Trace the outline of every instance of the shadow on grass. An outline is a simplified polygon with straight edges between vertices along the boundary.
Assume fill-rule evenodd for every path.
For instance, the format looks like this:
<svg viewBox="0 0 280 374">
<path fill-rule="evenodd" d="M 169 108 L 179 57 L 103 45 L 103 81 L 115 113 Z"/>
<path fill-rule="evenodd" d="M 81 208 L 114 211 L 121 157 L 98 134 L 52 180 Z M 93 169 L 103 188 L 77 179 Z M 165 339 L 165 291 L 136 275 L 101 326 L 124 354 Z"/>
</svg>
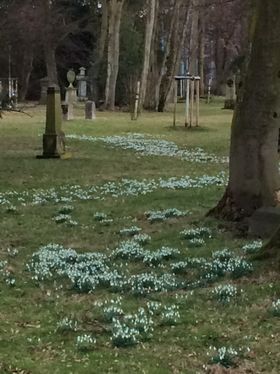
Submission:
<svg viewBox="0 0 280 374">
<path fill-rule="evenodd" d="M 218 130 L 207 127 L 199 126 L 200 127 L 193 126 L 195 127 L 186 127 L 183 125 L 177 125 L 176 127 L 172 126 L 168 125 L 170 126 L 166 126 L 163 128 L 173 131 L 194 132 L 202 133 L 213 132 L 218 132 L 216 131 Z"/>
</svg>

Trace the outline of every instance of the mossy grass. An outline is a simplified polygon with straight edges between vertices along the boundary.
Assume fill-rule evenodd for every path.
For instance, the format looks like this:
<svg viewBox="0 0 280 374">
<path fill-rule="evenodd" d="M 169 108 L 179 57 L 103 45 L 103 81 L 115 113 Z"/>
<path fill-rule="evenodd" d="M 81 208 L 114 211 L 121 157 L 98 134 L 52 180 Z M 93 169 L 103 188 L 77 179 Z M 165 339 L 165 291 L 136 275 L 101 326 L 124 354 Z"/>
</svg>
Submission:
<svg viewBox="0 0 280 374">
<path fill-rule="evenodd" d="M 0 355 L 0 372 L 22 371 L 44 374 L 54 373 L 63 374 L 87 374 L 91 372 L 106 373 L 134 373 L 164 374 L 175 372 L 191 374 L 203 372 L 203 366 L 209 363 L 208 351 L 210 346 L 220 347 L 227 346 L 238 348 L 249 347 L 252 354 L 238 362 L 240 368 L 252 367 L 253 372 L 277 372 L 280 366 L 279 352 L 280 346 L 280 319 L 272 316 L 269 310 L 273 301 L 280 298 L 279 274 L 272 267 L 245 254 L 242 248 L 249 240 L 237 238 L 221 223 L 204 215 L 219 200 L 224 190 L 224 185 L 214 185 L 203 188 L 181 189 L 156 189 L 150 193 L 134 196 L 109 196 L 96 200 L 75 199 L 70 202 L 47 202 L 41 205 L 26 204 L 13 200 L 17 210 L 11 214 L 5 205 L 0 205 L 0 261 L 8 260 L 8 273 L 16 280 L 13 288 L 5 282 L 5 274 L 0 276 L 1 294 L 0 329 L 1 334 Z M 100 186 L 109 181 L 118 182 L 124 178 L 142 180 L 187 176 L 193 178 L 205 175 L 216 175 L 229 167 L 224 163 L 200 163 L 183 161 L 173 157 L 142 156 L 131 150 L 111 147 L 101 142 L 92 143 L 69 139 L 66 146 L 73 156 L 68 160 L 38 160 L 34 157 L 41 152 L 45 107 L 31 108 L 32 118 L 9 112 L 0 122 L 0 193 L 11 191 L 19 192 L 78 185 L 83 186 Z M 32 280 L 32 272 L 26 271 L 26 264 L 30 262 L 32 254 L 47 243 L 57 243 L 80 252 L 101 252 L 108 256 L 125 239 L 119 235 L 120 230 L 136 225 L 152 238 L 145 246 L 145 250 L 156 251 L 163 247 L 179 249 L 178 258 L 163 261 L 164 269 L 141 262 L 118 259 L 116 263 L 131 274 L 147 272 L 169 273 L 171 262 L 186 261 L 189 257 L 211 259 L 213 252 L 227 248 L 236 256 L 243 256 L 253 264 L 253 271 L 236 280 L 229 275 L 191 290 L 183 287 L 165 292 L 136 295 L 130 292 L 117 292 L 105 287 L 97 287 L 93 293 L 78 293 L 66 279 L 55 278 L 40 282 Z M 137 122 L 132 122 L 128 113 L 98 112 L 96 122 L 84 121 L 82 107 L 76 108 L 77 120 L 64 123 L 64 133 L 92 136 L 107 136 L 139 133 L 174 142 L 182 149 L 199 147 L 220 157 L 228 156 L 231 112 L 221 111 L 222 102 L 217 100 L 209 105 L 201 103 L 201 128 L 189 130 L 184 129 L 184 107 L 179 104 L 178 125 L 174 130 L 171 125 L 173 113 L 143 113 Z M 139 308 L 146 308 L 148 302 L 156 301 L 165 306 L 177 305 L 180 316 L 172 326 L 161 324 L 159 316 L 155 314 L 152 337 L 130 347 L 113 348 L 111 341 L 111 324 L 104 317 L 102 310 L 94 303 L 115 298 L 122 296 L 122 308 L 125 314 L 135 314 Z M 213 238 L 205 240 L 205 245 L 198 248 L 188 248 L 187 241 L 181 237 L 180 231 L 209 226 L 213 233 Z M 230 282 L 244 292 L 227 306 L 214 300 L 212 291 L 215 285 Z M 161 211 L 173 208 L 193 214 L 150 224 L 144 215 L 148 210 Z M 56 224 L 53 219 L 66 204 L 74 208 L 69 213 L 77 225 Z M 77 336 L 89 335 L 97 339 L 93 349 L 82 352 L 76 347 Z M 60 334 L 56 325 L 66 317 L 77 322 L 77 328 Z M 196 272 L 191 269 L 177 276 L 180 281 L 195 280 Z M 105 225 L 93 218 L 96 213 L 103 213 L 112 220 Z M 9 255 L 8 248 L 17 250 L 14 256 Z"/>
</svg>

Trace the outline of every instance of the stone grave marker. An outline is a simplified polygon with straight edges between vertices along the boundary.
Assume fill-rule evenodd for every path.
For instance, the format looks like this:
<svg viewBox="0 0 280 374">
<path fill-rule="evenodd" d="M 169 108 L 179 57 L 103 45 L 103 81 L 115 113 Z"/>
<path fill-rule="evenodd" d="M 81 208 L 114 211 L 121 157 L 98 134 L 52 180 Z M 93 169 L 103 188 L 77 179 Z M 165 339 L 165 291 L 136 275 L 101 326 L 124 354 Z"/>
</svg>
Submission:
<svg viewBox="0 0 280 374">
<path fill-rule="evenodd" d="M 235 77 L 231 77 L 233 78 L 229 78 L 226 83 L 226 95 L 224 105 L 224 109 L 228 109 L 233 110 L 235 109 L 236 101 L 236 86 Z"/>
<path fill-rule="evenodd" d="M 65 111 L 64 115 L 64 119 L 67 120 L 73 120 L 74 118 L 74 103 L 76 99 L 76 90 L 74 86 L 73 85 L 74 82 L 76 77 L 75 72 L 71 69 L 70 69 L 67 74 L 67 78 L 69 85 L 67 89 L 66 90 L 66 94 L 65 103 L 67 106 L 67 111 Z"/>
<path fill-rule="evenodd" d="M 65 150 L 65 136 L 62 130 L 62 122 L 61 103 L 60 92 L 59 88 L 55 86 L 52 86 L 47 88 L 47 102 L 46 123 L 45 132 L 43 136 L 43 154 L 36 158 L 60 158 L 64 154 Z"/>
<path fill-rule="evenodd" d="M 85 104 L 85 119 L 88 120 L 95 120 L 96 118 L 96 109 L 95 102 L 93 101 L 87 101 Z"/>
<path fill-rule="evenodd" d="M 86 101 L 87 99 L 87 82 L 88 78 L 86 75 L 86 69 L 83 67 L 82 67 L 78 70 L 80 70 L 79 75 L 77 75 L 78 89 L 78 97 L 79 101 Z"/>
</svg>

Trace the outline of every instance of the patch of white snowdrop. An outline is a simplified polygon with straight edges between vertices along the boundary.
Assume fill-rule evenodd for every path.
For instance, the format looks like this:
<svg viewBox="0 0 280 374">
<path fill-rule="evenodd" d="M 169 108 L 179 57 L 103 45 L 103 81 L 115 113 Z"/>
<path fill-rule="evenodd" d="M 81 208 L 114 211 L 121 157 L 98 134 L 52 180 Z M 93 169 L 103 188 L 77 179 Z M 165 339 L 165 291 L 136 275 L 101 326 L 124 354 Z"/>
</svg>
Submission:
<svg viewBox="0 0 280 374">
<path fill-rule="evenodd" d="M 99 142 L 103 142 L 108 145 L 126 150 L 132 150 L 141 155 L 142 156 L 160 156 L 175 157 L 185 161 L 203 163 L 209 162 L 216 163 L 228 163 L 228 157 L 219 157 L 214 154 L 210 154 L 206 152 L 201 148 L 185 149 L 180 149 L 176 143 L 161 139 L 151 137 L 145 134 L 130 133 L 126 135 L 116 135 L 112 136 L 98 137 L 83 135 L 71 134 L 67 136 L 68 138 L 82 141 Z"/>
<path fill-rule="evenodd" d="M 59 203 L 68 204 L 74 201 L 99 200 L 103 200 L 107 197 L 117 198 L 122 197 L 135 197 L 141 195 L 145 195 L 161 189 L 174 190 L 186 190 L 196 188 L 204 188 L 210 186 L 222 186 L 227 183 L 226 173 L 222 172 L 214 176 L 206 175 L 195 177 L 188 176 L 153 179 L 144 179 L 140 180 L 132 179 L 122 179 L 119 181 L 110 181 L 98 186 L 90 185 L 86 186 L 76 185 L 66 185 L 58 187 L 53 187 L 45 189 L 32 189 L 19 192 L 14 190 L 0 193 L 0 205 L 9 206 L 14 204 L 27 205 L 39 205 L 49 203 Z"/>
</svg>

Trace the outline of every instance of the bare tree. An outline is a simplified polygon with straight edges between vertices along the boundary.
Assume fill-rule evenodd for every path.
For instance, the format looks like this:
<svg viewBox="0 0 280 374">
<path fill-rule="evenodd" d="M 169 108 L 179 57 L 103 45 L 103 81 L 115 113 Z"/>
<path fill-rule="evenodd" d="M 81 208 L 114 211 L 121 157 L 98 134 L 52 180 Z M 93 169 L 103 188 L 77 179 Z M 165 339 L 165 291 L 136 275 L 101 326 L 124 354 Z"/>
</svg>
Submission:
<svg viewBox="0 0 280 374">
<path fill-rule="evenodd" d="M 120 36 L 120 29 L 122 12 L 124 0 L 107 0 L 108 18 L 108 42 L 107 65 L 107 77 L 105 93 L 105 107 L 110 110 L 114 110 L 115 106 L 116 84 L 118 75 L 119 67 Z"/>
</svg>

